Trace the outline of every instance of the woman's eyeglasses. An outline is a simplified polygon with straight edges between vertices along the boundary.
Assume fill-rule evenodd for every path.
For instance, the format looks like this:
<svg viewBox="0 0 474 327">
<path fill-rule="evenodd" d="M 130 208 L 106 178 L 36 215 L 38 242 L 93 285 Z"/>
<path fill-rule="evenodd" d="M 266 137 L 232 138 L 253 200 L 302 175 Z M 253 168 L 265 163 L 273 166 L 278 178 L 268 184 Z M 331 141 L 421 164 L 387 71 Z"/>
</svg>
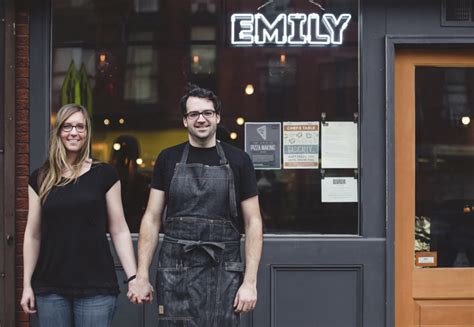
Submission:
<svg viewBox="0 0 474 327">
<path fill-rule="evenodd" d="M 86 128 L 86 126 L 85 124 L 81 124 L 73 125 L 67 123 L 62 125 L 61 129 L 66 132 L 71 132 L 74 127 L 78 133 L 82 133 L 85 132 Z"/>
</svg>

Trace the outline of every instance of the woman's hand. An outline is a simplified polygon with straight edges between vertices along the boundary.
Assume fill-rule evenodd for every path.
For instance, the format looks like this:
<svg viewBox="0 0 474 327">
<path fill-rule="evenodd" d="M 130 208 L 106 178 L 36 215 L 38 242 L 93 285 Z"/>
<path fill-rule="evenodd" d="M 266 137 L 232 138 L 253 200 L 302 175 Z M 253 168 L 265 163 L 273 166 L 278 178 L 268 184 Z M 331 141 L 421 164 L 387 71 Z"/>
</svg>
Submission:
<svg viewBox="0 0 474 327">
<path fill-rule="evenodd" d="M 32 314 L 36 313 L 35 298 L 34 292 L 33 291 L 31 287 L 25 287 L 23 290 L 22 296 L 20 304 L 23 309 L 24 312 L 28 314 Z"/>
</svg>

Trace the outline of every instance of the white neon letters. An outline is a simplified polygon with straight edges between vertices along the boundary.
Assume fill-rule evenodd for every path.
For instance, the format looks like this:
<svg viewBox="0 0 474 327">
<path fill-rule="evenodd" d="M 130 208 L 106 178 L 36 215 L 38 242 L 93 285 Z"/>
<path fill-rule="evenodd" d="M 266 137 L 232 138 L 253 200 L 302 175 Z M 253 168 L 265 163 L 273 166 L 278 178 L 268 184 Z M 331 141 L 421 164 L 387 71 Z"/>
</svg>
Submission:
<svg viewBox="0 0 474 327">
<path fill-rule="evenodd" d="M 337 17 L 333 14 L 325 14 L 321 15 L 314 13 L 307 15 L 302 13 L 280 14 L 271 22 L 261 13 L 253 14 L 243 13 L 231 15 L 231 43 L 234 45 L 256 45 L 272 44 L 283 45 L 287 44 L 292 45 L 328 45 L 332 44 L 339 45 L 343 43 L 343 34 L 347 27 L 351 19 L 351 14 L 342 14 Z M 323 28 L 325 32 L 321 31 Z"/>
</svg>

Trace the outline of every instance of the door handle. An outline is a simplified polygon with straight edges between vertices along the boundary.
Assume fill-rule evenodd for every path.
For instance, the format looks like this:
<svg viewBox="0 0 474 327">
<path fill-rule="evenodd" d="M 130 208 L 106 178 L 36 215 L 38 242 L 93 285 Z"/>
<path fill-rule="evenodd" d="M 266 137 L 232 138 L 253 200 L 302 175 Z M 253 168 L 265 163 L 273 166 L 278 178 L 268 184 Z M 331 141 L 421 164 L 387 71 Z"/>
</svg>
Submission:
<svg viewBox="0 0 474 327">
<path fill-rule="evenodd" d="M 7 234 L 6 237 L 6 241 L 7 245 L 12 245 L 13 243 L 14 238 L 13 235 L 9 234 Z"/>
</svg>

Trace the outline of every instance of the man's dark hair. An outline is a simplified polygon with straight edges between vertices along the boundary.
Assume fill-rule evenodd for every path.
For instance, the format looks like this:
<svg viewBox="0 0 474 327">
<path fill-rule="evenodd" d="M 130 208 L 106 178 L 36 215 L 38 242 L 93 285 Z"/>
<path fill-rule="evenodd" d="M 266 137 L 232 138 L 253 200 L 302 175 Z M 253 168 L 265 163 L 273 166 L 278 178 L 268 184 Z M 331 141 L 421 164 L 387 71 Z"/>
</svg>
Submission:
<svg viewBox="0 0 474 327">
<path fill-rule="evenodd" d="M 189 97 L 194 97 L 206 99 L 210 100 L 214 104 L 214 109 L 218 115 L 220 114 L 221 108 L 221 103 L 219 99 L 212 90 L 205 89 L 193 84 L 189 84 L 187 93 L 180 99 L 180 106 L 183 117 L 187 113 L 186 104 Z"/>
</svg>

